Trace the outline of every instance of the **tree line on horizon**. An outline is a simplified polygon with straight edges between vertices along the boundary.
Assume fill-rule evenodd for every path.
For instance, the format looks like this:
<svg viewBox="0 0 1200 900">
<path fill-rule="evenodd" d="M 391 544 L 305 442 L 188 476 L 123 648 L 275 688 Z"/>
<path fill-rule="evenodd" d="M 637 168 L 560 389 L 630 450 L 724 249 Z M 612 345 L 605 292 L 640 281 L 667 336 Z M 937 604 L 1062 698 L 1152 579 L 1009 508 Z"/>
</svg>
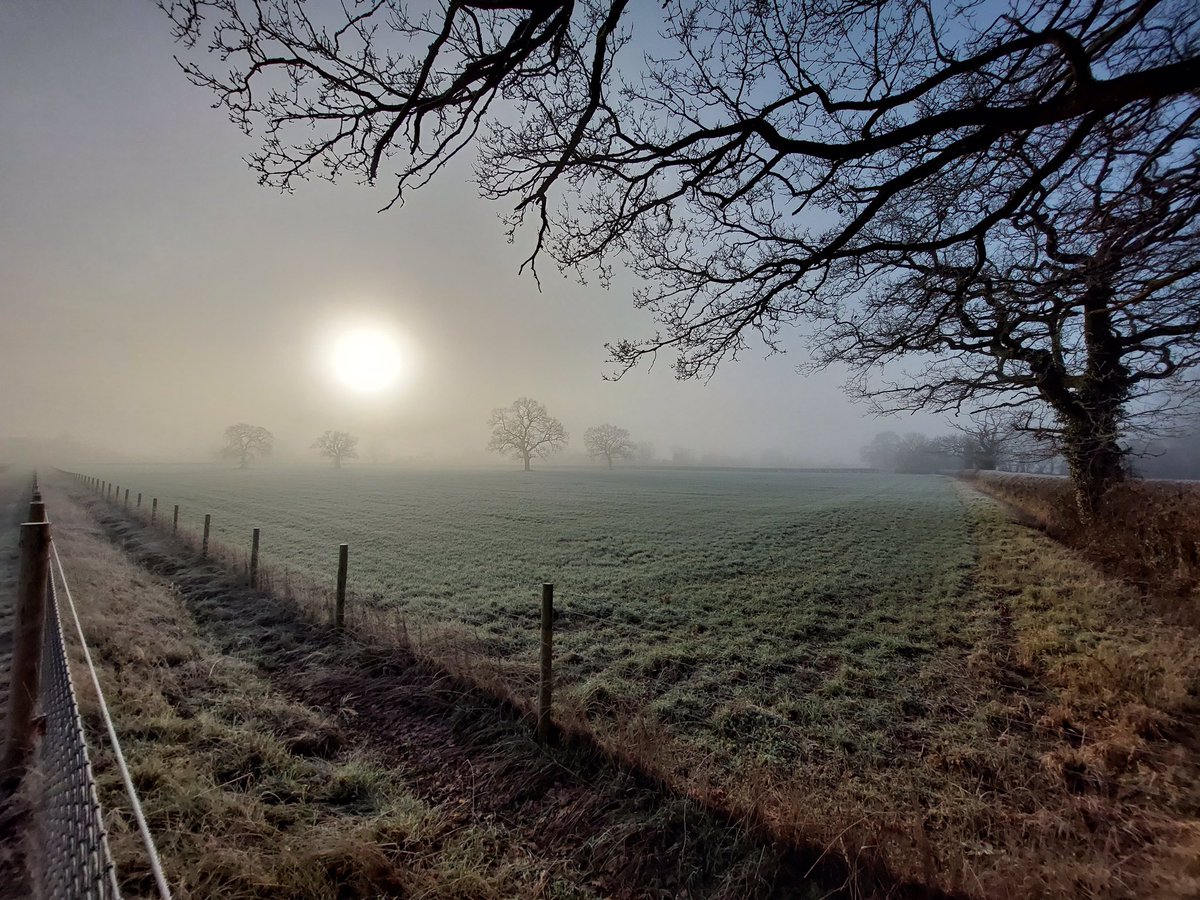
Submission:
<svg viewBox="0 0 1200 900">
<path fill-rule="evenodd" d="M 1004 470 L 1045 474 L 1069 474 L 1068 463 L 1056 443 L 1035 431 L 1023 428 L 1021 420 L 1010 413 L 987 412 L 949 423 L 953 433 L 930 436 L 925 433 L 882 431 L 860 450 L 861 459 L 873 470 L 908 474 L 930 474 L 965 470 Z M 487 421 L 493 432 L 486 449 L 519 460 L 528 472 L 534 459 L 545 459 L 566 449 L 570 437 L 565 428 L 539 401 L 522 396 L 507 407 L 494 408 Z M 1140 473 L 1150 477 L 1189 478 L 1200 476 L 1200 434 L 1179 436 L 1140 447 Z M 607 423 L 586 428 L 583 439 L 588 457 L 603 461 L 610 470 L 616 461 L 634 459 L 644 466 L 658 461 L 653 443 L 635 442 L 627 429 Z M 252 460 L 272 455 L 275 435 L 262 426 L 239 423 L 225 429 L 225 444 L 219 454 L 246 468 Z M 359 438 L 344 430 L 325 430 L 310 446 L 337 468 L 358 455 Z M 699 457 L 684 447 L 673 447 L 669 464 L 676 466 L 736 464 L 734 460 Z"/>
<path fill-rule="evenodd" d="M 492 428 L 492 436 L 487 446 L 488 451 L 511 456 L 523 462 L 524 470 L 530 471 L 533 458 L 544 459 L 566 448 L 569 436 L 560 420 L 550 415 L 545 406 L 532 398 L 520 397 L 509 406 L 494 409 L 486 423 Z M 633 458 L 652 445 L 639 445 L 633 441 L 628 429 L 607 423 L 586 428 L 583 441 L 590 457 L 604 460 L 610 470 L 616 460 Z M 247 468 L 252 460 L 271 455 L 274 445 L 274 435 L 263 426 L 238 423 L 225 428 L 225 442 L 220 452 L 223 457 L 236 460 L 240 468 Z M 326 430 L 310 446 L 339 469 L 345 461 L 357 458 L 358 437 L 341 430 Z"/>
<path fill-rule="evenodd" d="M 247 468 L 252 460 L 272 455 L 274 447 L 274 435 L 266 427 L 242 423 L 237 423 L 226 428 L 224 433 L 225 443 L 220 452 L 221 456 L 236 460 L 240 468 Z M 356 458 L 359 438 L 341 430 L 326 430 L 311 444 L 311 449 L 317 449 L 320 455 L 330 460 L 336 468 L 341 468 L 345 460 Z"/>
</svg>

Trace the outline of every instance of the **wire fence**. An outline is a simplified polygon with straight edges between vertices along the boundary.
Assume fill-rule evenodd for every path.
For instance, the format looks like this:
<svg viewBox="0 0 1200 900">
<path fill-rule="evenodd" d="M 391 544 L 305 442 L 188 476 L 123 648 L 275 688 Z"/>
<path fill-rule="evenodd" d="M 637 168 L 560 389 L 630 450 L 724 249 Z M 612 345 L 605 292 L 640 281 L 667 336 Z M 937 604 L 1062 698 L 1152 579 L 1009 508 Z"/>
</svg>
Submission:
<svg viewBox="0 0 1200 900">
<path fill-rule="evenodd" d="M 33 815 L 34 873 L 36 896 L 48 898 L 94 898 L 100 900 L 120 897 L 103 821 L 63 635 L 57 589 L 51 577 L 43 639 L 41 691 L 40 701 L 45 730 L 35 759 L 40 789 Z"/>
<path fill-rule="evenodd" d="M 28 813 L 24 845 L 31 896 L 40 900 L 120 900 L 116 868 L 111 855 L 75 685 L 65 632 L 73 632 L 94 692 L 96 703 L 153 871 L 157 895 L 163 900 L 171 900 L 169 891 L 102 692 L 58 550 L 52 541 L 44 505 L 35 477 L 30 519 L 22 528 L 21 574 L 14 650 L 37 662 L 16 673 L 10 687 L 10 722 L 5 757 L 14 772 L 25 774 L 21 790 Z M 37 699 L 35 718 L 27 702 L 17 703 L 17 694 Z M 12 715 L 20 706 L 21 716 Z"/>
</svg>

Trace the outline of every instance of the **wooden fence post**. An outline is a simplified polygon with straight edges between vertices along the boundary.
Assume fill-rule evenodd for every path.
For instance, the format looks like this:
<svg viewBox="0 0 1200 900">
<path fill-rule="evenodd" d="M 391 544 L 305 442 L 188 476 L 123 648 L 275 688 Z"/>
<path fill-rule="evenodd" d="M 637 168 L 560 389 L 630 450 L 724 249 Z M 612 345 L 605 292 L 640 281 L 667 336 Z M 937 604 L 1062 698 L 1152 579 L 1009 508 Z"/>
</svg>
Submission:
<svg viewBox="0 0 1200 900">
<path fill-rule="evenodd" d="M 336 598 L 334 616 L 334 624 L 335 630 L 340 631 L 344 629 L 345 617 L 345 604 L 348 569 L 348 544 L 342 543 L 339 547 L 339 555 Z"/>
<path fill-rule="evenodd" d="M 180 506 L 176 503 L 174 506 L 172 531 L 172 535 L 176 534 L 178 529 L 179 513 Z"/>
<path fill-rule="evenodd" d="M 151 523 L 152 525 L 156 523 L 157 512 L 158 502 L 157 498 L 152 498 L 151 517 Z"/>
<path fill-rule="evenodd" d="M 260 529 L 256 527 L 252 532 L 252 543 L 249 567 L 249 579 L 250 587 L 254 589 L 258 588 L 258 569 L 259 559 Z"/>
<path fill-rule="evenodd" d="M 549 742 L 552 732 L 551 712 L 552 708 L 552 651 L 553 629 L 553 598 L 554 584 L 545 582 L 542 586 L 541 621 L 541 650 L 537 734 L 538 740 L 544 743 Z"/>
<path fill-rule="evenodd" d="M 138 491 L 137 495 L 136 508 L 140 508 L 142 500 L 142 493 Z"/>
<path fill-rule="evenodd" d="M 205 514 L 204 523 L 202 545 L 202 558 L 207 558 L 208 552 L 211 518 L 211 514 Z"/>
<path fill-rule="evenodd" d="M 41 654 L 50 568 L 50 525 L 46 522 L 31 522 L 20 525 L 20 565 L 9 691 L 8 729 L 3 768 L 6 779 L 20 779 L 27 767 L 35 740 L 37 725 L 33 716 L 40 692 Z"/>
<path fill-rule="evenodd" d="M 130 491 L 127 487 L 124 491 L 124 507 L 127 511 L 129 507 L 129 495 Z"/>
<path fill-rule="evenodd" d="M 44 501 L 36 499 L 31 502 L 27 521 L 37 523 L 47 521 L 45 505 Z"/>
</svg>

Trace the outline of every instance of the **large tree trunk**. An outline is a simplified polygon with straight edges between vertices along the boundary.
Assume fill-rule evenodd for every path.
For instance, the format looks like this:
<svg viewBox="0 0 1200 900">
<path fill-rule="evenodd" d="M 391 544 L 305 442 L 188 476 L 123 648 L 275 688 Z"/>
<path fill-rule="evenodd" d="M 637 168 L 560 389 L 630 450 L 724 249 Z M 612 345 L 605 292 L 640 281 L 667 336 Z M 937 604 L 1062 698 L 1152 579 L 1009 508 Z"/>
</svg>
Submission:
<svg viewBox="0 0 1200 900">
<path fill-rule="evenodd" d="M 1118 399 L 1111 398 L 1106 402 L 1089 410 L 1090 414 L 1068 419 L 1063 434 L 1063 452 L 1074 487 L 1078 505 L 1083 518 L 1090 519 L 1102 510 L 1107 492 L 1125 479 L 1126 471 L 1124 460 L 1125 453 L 1118 440 L 1122 405 Z"/>
<path fill-rule="evenodd" d="M 530 461 L 531 457 L 528 455 L 523 456 L 524 466 L 524 471 L 530 471 Z"/>
<path fill-rule="evenodd" d="M 611 455 L 606 455 L 608 467 L 611 470 L 613 467 L 613 461 Z"/>
<path fill-rule="evenodd" d="M 1129 371 L 1122 361 L 1122 347 L 1112 325 L 1111 305 L 1112 295 L 1107 281 L 1102 276 L 1084 295 L 1084 336 L 1087 352 L 1087 366 L 1070 407 L 1058 409 L 1064 426 L 1063 449 L 1073 483 L 1080 512 L 1085 521 L 1101 512 L 1107 492 L 1125 479 L 1124 451 L 1119 442 L 1124 414 L 1124 404 L 1129 392 Z"/>
</svg>

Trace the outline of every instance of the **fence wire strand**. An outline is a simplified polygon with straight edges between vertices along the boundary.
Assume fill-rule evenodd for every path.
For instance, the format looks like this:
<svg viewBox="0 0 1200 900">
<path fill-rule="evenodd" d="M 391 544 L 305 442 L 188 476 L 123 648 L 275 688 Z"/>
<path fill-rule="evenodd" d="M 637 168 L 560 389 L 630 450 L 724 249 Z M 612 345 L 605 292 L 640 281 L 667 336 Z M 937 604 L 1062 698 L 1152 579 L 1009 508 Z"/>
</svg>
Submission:
<svg viewBox="0 0 1200 900">
<path fill-rule="evenodd" d="M 63 636 L 57 589 L 52 576 L 48 582 L 48 600 L 42 652 L 41 707 L 45 732 L 38 746 L 37 763 L 41 793 L 34 818 L 34 880 L 36 896 L 53 900 L 119 900 L 120 894 L 108 845 Z"/>
<path fill-rule="evenodd" d="M 87 668 L 95 691 L 100 713 L 104 722 L 114 755 L 149 862 L 159 896 L 163 900 L 171 900 L 171 895 L 152 836 L 150 832 L 115 730 L 83 632 L 57 548 L 52 542 L 52 551 L 54 559 Z M 107 841 L 103 838 L 104 848 L 107 853 Z M 91 790 L 94 797 L 94 783 Z"/>
</svg>

